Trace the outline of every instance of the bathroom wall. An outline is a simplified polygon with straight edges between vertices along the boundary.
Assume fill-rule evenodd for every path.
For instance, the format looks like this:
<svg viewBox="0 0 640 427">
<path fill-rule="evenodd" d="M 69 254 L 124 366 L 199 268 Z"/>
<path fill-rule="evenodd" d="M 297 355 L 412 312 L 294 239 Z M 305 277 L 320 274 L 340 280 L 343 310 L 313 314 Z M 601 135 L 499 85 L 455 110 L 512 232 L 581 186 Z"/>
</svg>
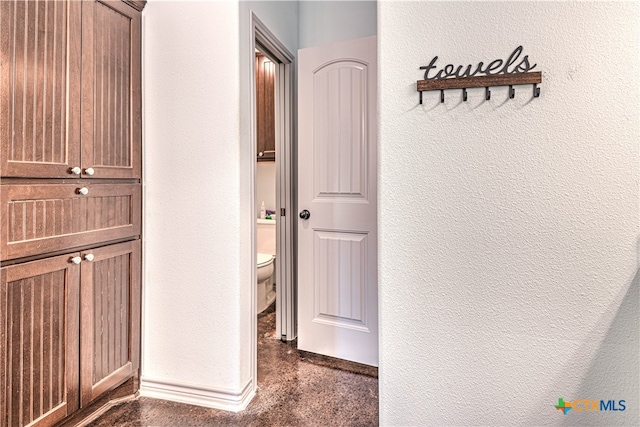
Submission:
<svg viewBox="0 0 640 427">
<path fill-rule="evenodd" d="M 377 1 L 299 1 L 299 48 L 313 47 L 340 41 L 365 37 L 377 34 Z"/>
<path fill-rule="evenodd" d="M 271 210 L 275 210 L 276 206 L 276 162 L 256 162 L 256 197 L 255 201 L 256 209 L 256 218 L 259 218 L 261 205 L 264 200 L 266 209 Z"/>
<path fill-rule="evenodd" d="M 379 186 L 380 387 L 381 425 L 639 425 L 639 334 L 638 247 L 640 132 L 639 63 L 640 13 L 636 2 L 385 2 L 379 2 Z M 508 56 L 518 44 L 543 73 L 540 98 L 532 99 L 532 86 L 516 87 L 515 99 L 507 100 L 507 88 L 493 88 L 491 101 L 484 101 L 484 88 L 469 90 L 467 102 L 462 102 L 460 90 L 447 91 L 445 104 L 439 104 L 439 92 L 425 92 L 421 107 L 414 86 L 424 73 L 418 68 L 438 56 L 438 64 L 474 64 Z M 581 399 L 626 401 L 626 411 L 570 411 L 566 416 L 554 408 L 561 396 L 566 401 Z"/>
</svg>

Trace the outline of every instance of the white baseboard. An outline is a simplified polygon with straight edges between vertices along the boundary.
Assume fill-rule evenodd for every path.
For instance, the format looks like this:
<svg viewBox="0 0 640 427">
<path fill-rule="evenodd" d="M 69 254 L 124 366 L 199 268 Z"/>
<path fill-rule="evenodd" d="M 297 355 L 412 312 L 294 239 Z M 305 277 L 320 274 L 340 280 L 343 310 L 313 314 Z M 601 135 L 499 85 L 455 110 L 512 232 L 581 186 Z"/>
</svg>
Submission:
<svg viewBox="0 0 640 427">
<path fill-rule="evenodd" d="M 141 377 L 140 396 L 160 399 L 206 407 L 228 411 L 237 412 L 244 410 L 255 395 L 255 390 L 251 378 L 240 391 L 227 389 L 213 388 L 206 387 L 202 385 L 166 380 L 159 380 Z"/>
</svg>

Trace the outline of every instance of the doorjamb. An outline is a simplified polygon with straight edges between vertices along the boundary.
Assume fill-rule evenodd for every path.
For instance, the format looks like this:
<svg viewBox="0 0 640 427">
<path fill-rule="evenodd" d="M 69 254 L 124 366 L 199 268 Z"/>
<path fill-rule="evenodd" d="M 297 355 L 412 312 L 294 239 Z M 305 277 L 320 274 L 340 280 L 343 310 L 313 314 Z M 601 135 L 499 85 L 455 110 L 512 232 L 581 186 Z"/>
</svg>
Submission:
<svg viewBox="0 0 640 427">
<path fill-rule="evenodd" d="M 294 83 L 295 57 L 289 51 L 255 14 L 251 11 L 250 22 L 251 35 L 250 52 L 251 58 L 250 123 L 251 159 L 253 159 L 251 187 L 252 197 L 250 201 L 252 216 L 255 217 L 256 208 L 255 197 L 255 184 L 257 151 L 256 110 L 256 86 L 254 54 L 256 47 L 275 61 L 277 82 L 275 95 L 276 105 L 275 115 L 276 121 L 276 198 L 277 220 L 276 224 L 277 244 L 276 271 L 276 333 L 284 340 L 294 340 L 297 334 L 296 328 L 295 293 L 295 244 L 294 177 L 292 166 L 294 158 Z M 253 256 L 251 298 L 253 310 L 251 323 L 252 337 L 252 375 L 257 386 L 257 318 L 255 314 L 257 273 L 256 268 L 256 220 L 252 224 L 252 239 Z M 285 208 L 285 217 L 280 215 L 281 208 Z"/>
</svg>

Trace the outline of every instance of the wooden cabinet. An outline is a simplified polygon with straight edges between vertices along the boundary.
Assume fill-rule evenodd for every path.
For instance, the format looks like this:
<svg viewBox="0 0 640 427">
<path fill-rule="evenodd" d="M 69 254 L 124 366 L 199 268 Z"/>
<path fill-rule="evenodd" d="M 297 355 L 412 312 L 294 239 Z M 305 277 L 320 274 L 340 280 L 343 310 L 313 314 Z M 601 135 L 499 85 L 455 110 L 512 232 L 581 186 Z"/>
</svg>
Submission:
<svg viewBox="0 0 640 427">
<path fill-rule="evenodd" d="M 81 397 L 81 405 L 85 406 L 97 397 L 135 374 L 139 368 L 140 352 L 140 286 L 141 282 L 140 259 L 140 240 L 83 251 L 81 255 L 81 292 L 80 299 L 82 308 L 80 341 Z"/>
<path fill-rule="evenodd" d="M 138 386 L 140 351 L 141 258 L 141 40 L 141 11 L 146 2 L 131 0 L 32 0 L 0 1 L 0 58 L 0 265 L 0 426 L 51 425 L 80 417 L 97 406 L 115 389 L 136 392 Z"/>
<path fill-rule="evenodd" d="M 81 161 L 83 174 L 91 167 L 96 178 L 139 178 L 141 173 L 141 65 L 141 18 L 139 12 L 120 1 L 84 1 L 82 8 L 82 153 Z"/>
<path fill-rule="evenodd" d="M 79 111 L 81 90 L 81 2 L 69 1 L 30 2 L 24 1 L 0 1 L 0 25 L 2 32 L 0 48 L 2 61 L 0 72 L 0 137 L 2 142 L 0 156 L 0 172 L 2 177 L 68 177 L 71 169 L 80 166 L 80 115 L 73 113 Z"/>
<path fill-rule="evenodd" d="M 50 425 L 76 410 L 79 404 L 79 284 L 80 266 L 70 262 L 72 254 L 0 268 L 0 383 L 4 387 L 0 397 L 0 426 L 22 426 L 35 422 Z"/>
<path fill-rule="evenodd" d="M 2 151 L 0 157 L 1 177 L 63 178 L 73 176 L 99 178 L 139 178 L 141 174 L 141 17 L 138 11 L 120 1 L 64 1 L 51 0 L 39 2 L 0 1 L 3 34 L 1 47 L 3 62 L 0 80 L 3 89 L 0 98 Z"/>
<path fill-rule="evenodd" d="M 275 67 L 274 63 L 262 54 L 256 54 L 256 111 L 257 161 L 275 161 Z"/>
<path fill-rule="evenodd" d="M 0 349 L 0 381 L 12 392 L 0 394 L 0 426 L 27 425 L 34 422 L 50 425 L 72 413 L 80 406 L 84 407 L 97 397 L 135 374 L 139 367 L 140 337 L 140 241 L 137 240 L 0 268 Z"/>
</svg>

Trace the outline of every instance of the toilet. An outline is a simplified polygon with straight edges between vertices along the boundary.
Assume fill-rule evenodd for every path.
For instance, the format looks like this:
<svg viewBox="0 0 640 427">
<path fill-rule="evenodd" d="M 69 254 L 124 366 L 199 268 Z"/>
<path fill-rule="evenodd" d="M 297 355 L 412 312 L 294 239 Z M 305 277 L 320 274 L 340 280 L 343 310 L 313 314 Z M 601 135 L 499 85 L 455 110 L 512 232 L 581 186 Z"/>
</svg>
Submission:
<svg viewBox="0 0 640 427">
<path fill-rule="evenodd" d="M 276 294 L 273 279 L 275 268 L 275 258 L 269 254 L 257 253 L 257 284 L 258 288 L 257 297 L 257 314 L 258 314 L 265 310 L 275 299 Z"/>
<path fill-rule="evenodd" d="M 257 245 L 257 302 L 256 313 L 258 314 L 262 312 L 274 302 L 276 297 L 275 284 L 275 266 L 276 244 L 276 220 L 258 219 L 257 224 L 256 247 Z"/>
</svg>

